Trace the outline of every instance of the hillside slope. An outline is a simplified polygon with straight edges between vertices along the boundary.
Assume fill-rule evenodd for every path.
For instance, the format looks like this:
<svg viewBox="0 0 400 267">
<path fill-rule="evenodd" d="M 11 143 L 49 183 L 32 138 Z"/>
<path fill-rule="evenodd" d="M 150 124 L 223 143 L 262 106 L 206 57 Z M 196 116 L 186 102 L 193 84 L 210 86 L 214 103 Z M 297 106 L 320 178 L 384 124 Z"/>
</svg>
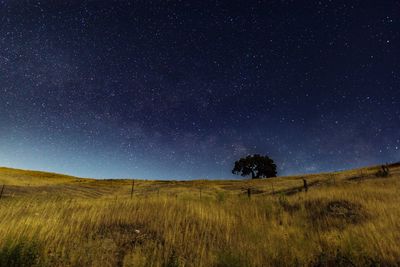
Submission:
<svg viewBox="0 0 400 267">
<path fill-rule="evenodd" d="M 332 173 L 326 173 L 280 177 L 269 179 L 216 180 L 163 181 L 157 180 L 144 180 L 134 179 L 134 195 L 147 195 L 164 193 L 177 195 L 181 194 L 185 195 L 198 194 L 201 192 L 204 194 L 214 195 L 220 192 L 230 195 L 245 193 L 250 188 L 251 192 L 258 195 L 273 194 L 291 194 L 303 190 L 303 179 L 306 179 L 310 188 L 313 187 L 328 186 L 334 184 L 343 184 L 358 182 L 363 180 L 376 178 L 376 172 L 380 170 L 380 166 L 369 167 Z M 37 171 L 14 169 L 10 168 L 0 167 L 0 186 L 5 184 L 6 190 L 3 196 L 14 195 L 12 196 L 50 193 L 54 195 L 61 194 L 71 194 L 76 197 L 109 197 L 114 195 L 130 197 L 132 186 L 132 179 L 113 179 L 99 180 L 87 178 L 82 178 L 61 174 Z M 400 163 L 390 164 L 390 171 L 392 176 L 400 175 Z"/>
<path fill-rule="evenodd" d="M 397 245 L 400 239 L 400 164 L 389 165 L 389 176 L 377 176 L 380 166 L 342 172 L 261 180 L 211 181 L 151 181 L 135 180 L 132 192 L 132 180 L 104 180 L 84 179 L 45 173 L 0 168 L 0 181 L 6 186 L 0 201 L 0 266 L 215 266 L 357 266 L 374 265 L 391 266 L 400 264 L 400 249 Z M 303 179 L 307 179 L 308 191 L 303 190 Z"/>
<path fill-rule="evenodd" d="M 26 170 L 16 169 L 12 168 L 0 167 L 0 184 L 15 185 L 23 186 L 32 185 L 42 185 L 57 184 L 71 181 L 76 179 L 76 177 L 54 173 L 38 171 Z"/>
</svg>

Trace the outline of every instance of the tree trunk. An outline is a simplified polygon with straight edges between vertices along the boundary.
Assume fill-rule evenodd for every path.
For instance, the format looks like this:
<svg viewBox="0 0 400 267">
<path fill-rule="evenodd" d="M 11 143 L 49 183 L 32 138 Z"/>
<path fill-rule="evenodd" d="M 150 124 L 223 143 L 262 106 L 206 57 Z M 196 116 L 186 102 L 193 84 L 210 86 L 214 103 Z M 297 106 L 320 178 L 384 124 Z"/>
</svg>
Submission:
<svg viewBox="0 0 400 267">
<path fill-rule="evenodd" d="M 252 170 L 251 169 L 252 179 L 255 179 L 256 177 L 255 172 Z"/>
</svg>

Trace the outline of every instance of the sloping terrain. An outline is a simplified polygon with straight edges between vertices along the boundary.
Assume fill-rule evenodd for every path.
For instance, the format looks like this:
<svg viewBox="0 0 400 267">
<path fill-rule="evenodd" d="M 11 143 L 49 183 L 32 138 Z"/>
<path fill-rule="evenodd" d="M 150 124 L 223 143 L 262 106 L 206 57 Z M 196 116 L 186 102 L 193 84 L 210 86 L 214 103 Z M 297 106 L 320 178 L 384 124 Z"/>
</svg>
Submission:
<svg viewBox="0 0 400 267">
<path fill-rule="evenodd" d="M 295 265 L 330 266 L 400 265 L 400 250 L 398 244 L 400 235 L 400 164 L 391 164 L 387 174 L 382 173 L 380 166 L 342 172 L 277 178 L 260 180 L 210 181 L 202 180 L 190 181 L 97 180 L 47 173 L 0 168 L 0 189 L 5 185 L 0 201 L 0 266 L 220 266 L 291 266 Z M 307 181 L 308 189 L 306 193 L 303 178 Z"/>
</svg>

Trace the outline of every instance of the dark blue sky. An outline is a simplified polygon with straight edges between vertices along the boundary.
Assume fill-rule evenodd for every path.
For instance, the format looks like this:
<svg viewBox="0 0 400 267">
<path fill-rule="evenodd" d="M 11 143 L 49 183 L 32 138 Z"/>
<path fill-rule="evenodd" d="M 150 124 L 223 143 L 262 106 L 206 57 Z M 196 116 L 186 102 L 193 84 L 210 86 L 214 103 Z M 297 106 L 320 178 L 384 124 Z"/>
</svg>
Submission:
<svg viewBox="0 0 400 267">
<path fill-rule="evenodd" d="M 130 177 L 156 179 L 232 178 L 231 170 L 236 159 L 251 153 L 267 154 L 276 161 L 281 175 L 329 171 L 400 160 L 400 1 L 110 1 L 13 1 L 0 1 L 0 165 L 22 168 L 47 170 L 89 177 Z"/>
</svg>

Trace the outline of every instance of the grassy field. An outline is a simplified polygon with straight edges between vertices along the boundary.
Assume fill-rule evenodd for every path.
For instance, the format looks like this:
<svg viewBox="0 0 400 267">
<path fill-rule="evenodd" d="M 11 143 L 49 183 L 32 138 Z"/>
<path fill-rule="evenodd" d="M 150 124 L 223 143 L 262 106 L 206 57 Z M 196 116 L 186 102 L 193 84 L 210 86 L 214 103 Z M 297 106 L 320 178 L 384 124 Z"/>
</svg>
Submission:
<svg viewBox="0 0 400 267">
<path fill-rule="evenodd" d="M 55 174 L 0 168 L 0 189 L 5 185 L 3 194 L 0 200 L 0 266 L 305 266 L 395 266 L 400 264 L 400 164 L 392 164 L 389 177 L 379 177 L 375 175 L 379 167 L 374 167 L 343 172 L 259 180 L 221 181 L 151 181 L 135 180 L 133 193 L 131 180 L 103 180 L 85 179 Z M 303 190 L 303 177 L 307 180 L 309 187 L 308 193 Z"/>
</svg>

